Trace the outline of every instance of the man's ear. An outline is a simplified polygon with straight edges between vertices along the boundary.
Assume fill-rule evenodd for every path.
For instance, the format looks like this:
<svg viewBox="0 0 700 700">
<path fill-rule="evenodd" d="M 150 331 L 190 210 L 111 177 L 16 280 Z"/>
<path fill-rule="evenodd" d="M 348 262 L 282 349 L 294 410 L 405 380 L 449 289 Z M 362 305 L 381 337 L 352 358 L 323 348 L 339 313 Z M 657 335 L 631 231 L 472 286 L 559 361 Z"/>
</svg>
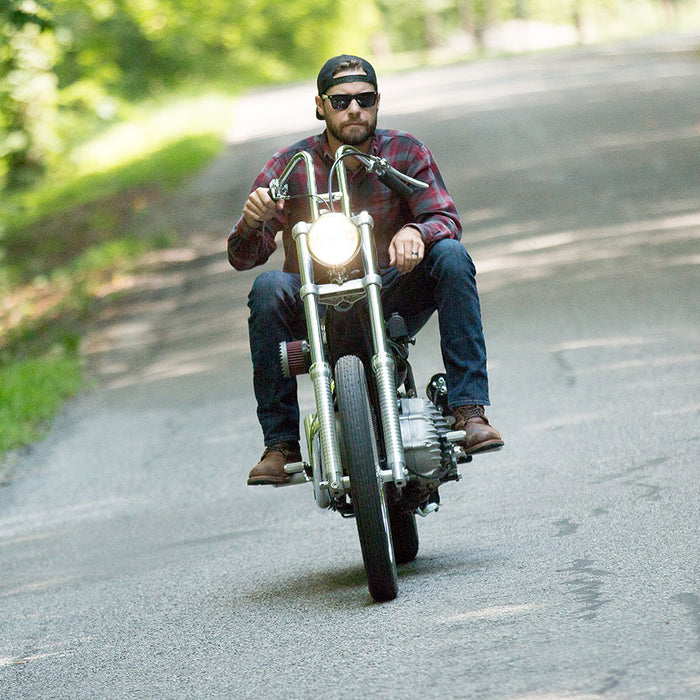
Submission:
<svg viewBox="0 0 700 700">
<path fill-rule="evenodd" d="M 316 115 L 319 120 L 324 120 L 325 116 L 323 100 L 319 95 L 315 95 L 316 111 Z"/>
</svg>

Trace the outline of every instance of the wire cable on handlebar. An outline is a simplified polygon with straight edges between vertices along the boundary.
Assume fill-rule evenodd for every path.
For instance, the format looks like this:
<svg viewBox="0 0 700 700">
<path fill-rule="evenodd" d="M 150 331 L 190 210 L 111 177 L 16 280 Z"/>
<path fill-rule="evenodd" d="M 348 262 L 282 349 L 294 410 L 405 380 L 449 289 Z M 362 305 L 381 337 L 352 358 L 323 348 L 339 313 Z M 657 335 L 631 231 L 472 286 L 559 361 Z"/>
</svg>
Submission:
<svg viewBox="0 0 700 700">
<path fill-rule="evenodd" d="M 340 160 L 351 156 L 357 158 L 364 166 L 367 172 L 376 176 L 379 180 L 402 198 L 408 198 L 412 192 L 411 187 L 428 188 L 429 184 L 408 176 L 393 168 L 385 158 L 369 154 L 353 149 L 342 153 L 339 158 L 337 155 L 329 174 L 328 190 L 329 194 L 329 210 L 334 212 L 332 192 L 332 181 Z"/>
<path fill-rule="evenodd" d="M 314 196 L 306 194 L 302 194 L 292 195 L 285 194 L 277 196 L 276 201 L 284 200 L 287 201 L 297 199 L 308 199 L 313 197 L 315 199 L 320 203 L 325 205 L 327 202 L 326 198 L 320 195 L 316 195 Z"/>
<path fill-rule="evenodd" d="M 327 198 L 318 194 L 312 195 L 314 200 L 327 206 L 330 213 L 335 211 L 335 193 L 340 197 L 340 189 L 337 193 L 333 192 L 333 179 L 342 160 L 348 157 L 355 157 L 365 168 L 368 173 L 373 174 L 384 184 L 402 197 L 410 196 L 411 189 L 405 182 L 412 186 L 425 188 L 429 187 L 428 183 L 417 180 L 402 173 L 391 166 L 385 158 L 365 153 L 351 147 L 346 147 L 347 149 L 339 155 L 337 154 L 329 173 Z M 276 179 L 270 182 L 270 192 L 274 200 L 290 200 L 310 195 L 287 195 L 287 181 L 290 174 L 285 171 L 282 184 Z"/>
<path fill-rule="evenodd" d="M 336 158 L 329 173 L 328 188 L 328 203 L 330 212 L 334 212 L 333 195 L 332 184 L 334 175 L 341 160 L 348 157 L 357 157 L 367 168 L 367 163 L 363 161 L 374 159 L 374 157 L 365 155 L 358 151 L 351 151 L 342 154 L 340 158 Z"/>
</svg>

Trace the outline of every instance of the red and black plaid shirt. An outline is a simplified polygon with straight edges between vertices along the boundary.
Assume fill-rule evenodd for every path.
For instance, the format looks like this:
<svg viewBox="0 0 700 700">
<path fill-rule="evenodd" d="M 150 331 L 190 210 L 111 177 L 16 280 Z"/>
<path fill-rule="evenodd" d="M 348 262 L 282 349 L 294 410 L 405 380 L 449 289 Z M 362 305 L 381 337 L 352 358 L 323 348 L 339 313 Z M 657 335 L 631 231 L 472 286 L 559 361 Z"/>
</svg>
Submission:
<svg viewBox="0 0 700 700">
<path fill-rule="evenodd" d="M 388 246 L 394 235 L 404 226 L 410 224 L 419 230 L 426 247 L 443 238 L 460 239 L 462 230 L 458 214 L 430 150 L 410 134 L 401 131 L 377 129 L 371 143 L 370 153 L 384 158 L 399 171 L 429 184 L 428 189 L 414 188 L 412 195 L 407 201 L 395 194 L 362 167 L 347 172 L 353 214 L 365 210 L 373 216 L 379 267 L 389 266 Z M 275 236 L 281 231 L 285 253 L 284 270 L 298 273 L 298 262 L 291 230 L 298 221 L 310 221 L 309 202 L 304 196 L 285 201 L 285 207 L 269 221 L 256 227 L 249 227 L 241 217 L 228 237 L 228 258 L 232 266 L 239 270 L 249 269 L 264 263 L 276 249 Z M 276 153 L 255 180 L 251 189 L 268 186 L 271 180 L 279 177 L 294 154 L 304 149 L 312 155 L 315 167 L 318 193 L 328 192 L 328 178 L 333 159 L 325 132 L 300 141 Z M 304 166 L 299 163 L 288 182 L 288 194 L 293 196 L 306 194 L 306 175 Z"/>
</svg>

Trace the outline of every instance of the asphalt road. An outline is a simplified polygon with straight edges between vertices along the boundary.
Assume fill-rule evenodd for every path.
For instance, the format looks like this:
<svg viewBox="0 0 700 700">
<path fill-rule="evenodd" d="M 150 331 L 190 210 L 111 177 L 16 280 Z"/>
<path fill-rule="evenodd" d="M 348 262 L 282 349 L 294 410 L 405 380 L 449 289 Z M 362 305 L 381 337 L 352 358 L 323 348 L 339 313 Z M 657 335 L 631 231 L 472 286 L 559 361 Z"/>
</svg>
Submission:
<svg viewBox="0 0 700 700">
<path fill-rule="evenodd" d="M 700 374 L 700 34 L 424 71 L 382 79 L 382 125 L 412 130 L 431 147 L 463 215 L 466 245 L 477 262 L 490 364 L 493 421 L 508 443 L 502 452 L 479 457 L 442 491 L 443 508 L 420 524 L 420 558 L 400 570 L 400 598 L 378 606 L 368 597 L 354 523 L 315 508 L 310 486 L 247 489 L 244 478 L 262 450 L 251 391 L 244 302 L 254 273 L 235 273 L 226 263 L 223 243 L 253 176 L 274 148 L 290 141 L 292 133 L 316 129 L 309 85 L 250 95 L 235 124 L 227 152 L 159 215 L 193 236 L 189 246 L 153 263 L 149 274 L 125 290 L 120 304 L 106 306 L 86 345 L 98 382 L 65 409 L 44 441 L 6 465 L 0 496 L 0 698 L 358 698 L 700 698 Z M 426 379 L 440 364 L 434 323 L 421 334 L 413 356 L 418 375 Z"/>
</svg>

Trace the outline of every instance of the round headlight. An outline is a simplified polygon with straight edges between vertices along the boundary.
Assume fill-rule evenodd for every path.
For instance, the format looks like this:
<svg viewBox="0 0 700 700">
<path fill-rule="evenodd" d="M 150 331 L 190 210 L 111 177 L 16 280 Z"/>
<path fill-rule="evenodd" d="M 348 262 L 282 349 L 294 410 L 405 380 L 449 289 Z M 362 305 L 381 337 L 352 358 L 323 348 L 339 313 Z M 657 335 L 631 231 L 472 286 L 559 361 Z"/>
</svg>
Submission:
<svg viewBox="0 0 700 700">
<path fill-rule="evenodd" d="M 318 262 L 324 265 L 337 267 L 349 262 L 357 252 L 360 244 L 360 234 L 358 228 L 351 220 L 341 213 L 326 213 L 314 222 L 308 233 L 308 245 L 311 256 Z"/>
</svg>

